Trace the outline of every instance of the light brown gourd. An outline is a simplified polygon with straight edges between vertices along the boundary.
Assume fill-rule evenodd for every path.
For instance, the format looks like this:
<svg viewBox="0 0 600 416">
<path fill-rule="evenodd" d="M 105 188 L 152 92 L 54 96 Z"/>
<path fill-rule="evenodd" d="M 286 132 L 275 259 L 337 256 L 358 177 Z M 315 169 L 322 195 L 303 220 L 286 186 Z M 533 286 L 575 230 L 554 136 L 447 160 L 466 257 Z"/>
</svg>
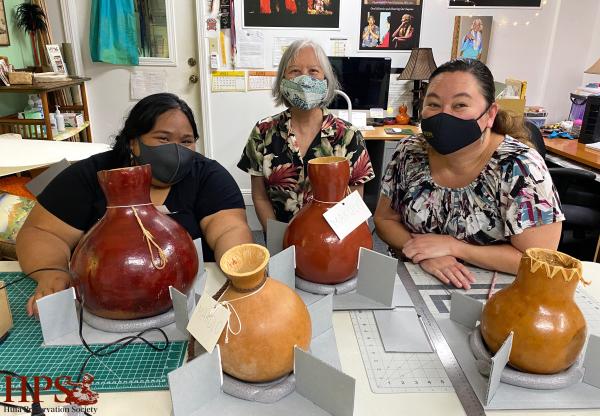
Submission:
<svg viewBox="0 0 600 416">
<path fill-rule="evenodd" d="M 266 382 L 280 378 L 293 371 L 294 345 L 308 351 L 312 335 L 310 315 L 302 299 L 290 288 L 278 281 L 266 276 L 265 270 L 269 260 L 269 252 L 265 247 L 254 244 L 243 244 L 229 249 L 221 258 L 220 267 L 230 280 L 229 286 L 219 299 L 230 311 L 229 328 L 225 328 L 218 342 L 220 347 L 223 372 L 246 382 Z"/>
<path fill-rule="evenodd" d="M 573 257 L 553 250 L 529 248 L 522 257 L 515 281 L 509 286 L 496 293 L 485 305 L 481 319 L 481 332 L 487 347 L 494 353 L 498 350 L 510 332 L 514 331 L 513 343 L 509 361 L 510 365 L 524 372 L 540 374 L 553 374 L 565 370 L 573 364 L 581 352 L 586 339 L 586 322 L 574 299 L 575 290 L 579 281 L 583 280 L 581 262 Z"/>
</svg>

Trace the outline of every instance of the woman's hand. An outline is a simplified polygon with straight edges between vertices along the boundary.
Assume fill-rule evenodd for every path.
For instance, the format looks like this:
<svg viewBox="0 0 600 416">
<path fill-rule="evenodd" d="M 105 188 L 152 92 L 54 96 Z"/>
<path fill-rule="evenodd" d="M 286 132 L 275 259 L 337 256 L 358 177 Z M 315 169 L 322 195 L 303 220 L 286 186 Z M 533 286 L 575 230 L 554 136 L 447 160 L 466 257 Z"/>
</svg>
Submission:
<svg viewBox="0 0 600 416">
<path fill-rule="evenodd" d="M 466 266 L 459 262 L 452 256 L 442 256 L 425 260 L 419 263 L 422 268 L 427 272 L 432 275 L 445 284 L 451 284 L 458 288 L 470 289 L 470 284 L 476 282 L 475 277 L 471 271 Z"/>
<path fill-rule="evenodd" d="M 463 244 L 455 238 L 448 235 L 428 234 L 411 234 L 411 239 L 404 244 L 402 251 L 405 256 L 411 259 L 412 263 L 419 263 L 424 260 L 429 259 L 446 256 L 455 256 L 457 244 Z"/>
<path fill-rule="evenodd" d="M 29 299 L 26 306 L 28 316 L 38 316 L 38 311 L 36 301 L 41 298 L 63 290 L 70 286 L 70 280 L 69 275 L 62 275 L 50 276 L 40 279 L 33 295 Z"/>
</svg>

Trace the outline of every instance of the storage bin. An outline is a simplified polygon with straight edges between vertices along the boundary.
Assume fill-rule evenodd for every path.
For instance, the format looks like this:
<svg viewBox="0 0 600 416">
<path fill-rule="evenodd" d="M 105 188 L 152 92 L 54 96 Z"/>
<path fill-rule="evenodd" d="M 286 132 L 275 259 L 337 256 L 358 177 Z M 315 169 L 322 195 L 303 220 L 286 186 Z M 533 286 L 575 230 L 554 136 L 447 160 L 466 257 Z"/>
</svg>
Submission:
<svg viewBox="0 0 600 416">
<path fill-rule="evenodd" d="M 569 116 L 569 120 L 583 119 L 587 100 L 587 97 L 579 94 L 570 93 L 570 99 L 572 104 Z"/>
</svg>

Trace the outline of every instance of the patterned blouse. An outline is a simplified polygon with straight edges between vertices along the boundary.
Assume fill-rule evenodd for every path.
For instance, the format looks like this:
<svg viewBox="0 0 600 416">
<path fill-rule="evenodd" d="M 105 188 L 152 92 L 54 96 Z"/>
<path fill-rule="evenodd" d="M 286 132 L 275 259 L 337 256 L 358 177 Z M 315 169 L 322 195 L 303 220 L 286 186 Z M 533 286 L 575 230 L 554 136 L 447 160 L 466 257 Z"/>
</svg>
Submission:
<svg viewBox="0 0 600 416">
<path fill-rule="evenodd" d="M 508 242 L 510 236 L 519 234 L 528 228 L 561 221 L 565 218 L 561 210 L 559 198 L 545 163 L 538 153 L 510 136 L 506 136 L 478 177 L 470 184 L 462 188 L 448 188 L 437 185 L 432 178 L 429 166 L 426 140 L 421 136 L 414 136 L 400 142 L 385 174 L 382 184 L 382 194 L 392 199 L 392 208 L 401 215 L 401 220 L 410 232 L 444 234 L 472 244 L 483 245 Z"/>
<path fill-rule="evenodd" d="M 313 158 L 327 156 L 338 156 L 345 157 L 350 161 L 351 171 L 349 186 L 364 184 L 375 176 L 363 137 L 355 127 L 324 109 L 322 129 L 310 145 L 304 157 L 300 155 L 296 139 L 290 128 L 292 114 L 288 110 L 258 122 L 252 130 L 237 167 L 253 175 L 264 177 L 267 193 L 272 203 L 277 221 L 289 222 L 302 205 L 312 198 L 310 183 L 308 179 L 308 161 Z"/>
</svg>

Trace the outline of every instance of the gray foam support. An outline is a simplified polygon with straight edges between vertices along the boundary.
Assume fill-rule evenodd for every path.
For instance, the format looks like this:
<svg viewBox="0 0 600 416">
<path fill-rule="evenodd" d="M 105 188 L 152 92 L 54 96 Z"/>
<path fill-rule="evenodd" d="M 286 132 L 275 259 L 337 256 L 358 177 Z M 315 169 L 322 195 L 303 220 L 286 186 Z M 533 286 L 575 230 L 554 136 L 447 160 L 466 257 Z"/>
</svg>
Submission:
<svg viewBox="0 0 600 416">
<path fill-rule="evenodd" d="M 358 277 L 351 278 L 347 281 L 335 285 L 321 284 L 307 281 L 299 277 L 296 277 L 295 285 L 298 289 L 315 294 L 321 295 L 325 295 L 332 294 L 336 295 L 348 293 L 356 289 L 357 285 Z"/>
<path fill-rule="evenodd" d="M 161 328 L 175 322 L 175 314 L 173 308 L 162 314 L 146 318 L 131 320 L 118 320 L 103 318 L 92 314 L 84 308 L 83 313 L 83 320 L 90 326 L 105 332 L 118 333 L 125 333 L 138 332 L 155 327 Z"/>
<path fill-rule="evenodd" d="M 230 395 L 244 400 L 265 403 L 274 403 L 293 392 L 296 384 L 295 377 L 293 373 L 268 383 L 250 383 L 241 381 L 223 373 L 223 384 L 222 388 L 224 392 Z"/>
<path fill-rule="evenodd" d="M 560 373 L 549 375 L 535 374 L 522 372 L 507 366 L 502 372 L 501 378 L 501 382 L 525 388 L 543 390 L 550 390 L 561 389 L 579 383 L 583 377 L 582 360 L 583 354 L 581 354 L 574 364 L 568 369 Z M 485 376 L 489 375 L 491 360 L 491 356 L 483 340 L 479 325 L 469 334 L 469 345 L 477 361 L 477 366 L 480 373 Z"/>
</svg>

